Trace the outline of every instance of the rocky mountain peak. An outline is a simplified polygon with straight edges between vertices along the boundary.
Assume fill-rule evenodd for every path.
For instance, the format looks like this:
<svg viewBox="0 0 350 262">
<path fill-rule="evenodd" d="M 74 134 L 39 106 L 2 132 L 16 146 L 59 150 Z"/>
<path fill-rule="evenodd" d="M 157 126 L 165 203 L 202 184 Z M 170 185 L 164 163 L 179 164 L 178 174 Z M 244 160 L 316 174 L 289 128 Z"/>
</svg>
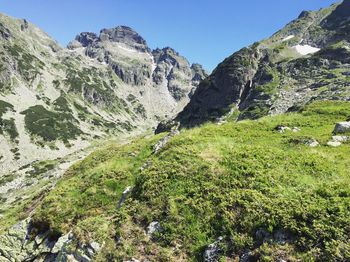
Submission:
<svg viewBox="0 0 350 262">
<path fill-rule="evenodd" d="M 305 11 L 302 11 L 298 17 L 298 19 L 301 19 L 306 17 L 311 16 L 312 12 L 304 10 Z"/>
<path fill-rule="evenodd" d="M 166 61 L 174 65 L 175 64 L 178 62 L 179 53 L 172 48 L 168 47 L 166 47 L 161 49 L 159 48 L 158 48 L 152 51 L 153 56 L 154 56 L 156 63 L 158 63 L 162 61 Z"/>
<path fill-rule="evenodd" d="M 79 42 L 84 47 L 86 47 L 92 44 L 93 42 L 98 40 L 98 36 L 94 33 L 90 32 L 83 32 L 76 36 L 75 40 Z"/>
<path fill-rule="evenodd" d="M 101 29 L 99 36 L 97 34 L 90 32 L 83 32 L 76 36 L 75 40 L 68 44 L 68 48 L 73 49 L 79 47 L 83 47 L 100 46 L 100 44 L 104 42 L 121 43 L 142 52 L 151 52 L 148 46 L 146 41 L 135 31 L 131 28 L 126 26 L 119 26 L 109 29 Z"/>
<path fill-rule="evenodd" d="M 150 51 L 150 50 L 147 45 L 147 42 L 135 31 L 131 28 L 126 26 L 117 26 L 117 27 L 110 29 L 103 29 L 100 31 L 100 35 L 99 37 L 100 41 L 108 41 L 122 43 L 130 46 L 140 51 L 145 51 L 143 52 Z"/>
</svg>

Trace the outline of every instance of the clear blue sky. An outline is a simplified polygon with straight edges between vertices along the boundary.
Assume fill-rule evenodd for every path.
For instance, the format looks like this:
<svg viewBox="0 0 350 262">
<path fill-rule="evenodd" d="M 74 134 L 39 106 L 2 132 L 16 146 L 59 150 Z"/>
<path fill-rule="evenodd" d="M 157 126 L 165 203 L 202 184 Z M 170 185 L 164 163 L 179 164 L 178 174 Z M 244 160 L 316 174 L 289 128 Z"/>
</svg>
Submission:
<svg viewBox="0 0 350 262">
<path fill-rule="evenodd" d="M 235 51 L 245 46 L 269 36 L 293 19 L 297 17 L 302 10 L 317 10 L 339 1 L 335 0 L 0 0 L 0 12 L 20 18 L 25 18 L 43 29 L 64 46 L 80 32 L 85 31 L 99 32 L 103 28 L 109 28 L 118 25 L 127 25 L 133 28 L 145 38 L 151 48 L 170 46 L 188 58 L 190 62 L 200 62 L 206 69 L 211 70 L 220 62 Z"/>
</svg>

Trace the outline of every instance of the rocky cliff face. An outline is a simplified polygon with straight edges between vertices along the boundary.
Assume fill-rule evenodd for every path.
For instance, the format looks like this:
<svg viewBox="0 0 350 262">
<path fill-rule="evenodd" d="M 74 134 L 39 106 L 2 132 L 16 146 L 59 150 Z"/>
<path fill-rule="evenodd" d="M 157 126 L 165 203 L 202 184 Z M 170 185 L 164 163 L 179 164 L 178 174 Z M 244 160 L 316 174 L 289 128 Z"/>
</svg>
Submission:
<svg viewBox="0 0 350 262">
<path fill-rule="evenodd" d="M 190 95 L 200 80 L 206 76 L 203 69 L 198 65 L 194 71 L 186 59 L 170 48 L 151 51 L 144 39 L 129 27 L 121 26 L 111 29 L 102 29 L 99 35 L 92 33 L 81 33 L 65 48 L 60 47 L 51 37 L 26 20 L 16 19 L 0 14 L 0 145 L 0 219 L 2 213 L 20 203 L 19 199 L 26 198 L 47 190 L 70 165 L 86 153 L 82 151 L 89 147 L 93 141 L 115 136 L 120 137 L 136 135 L 156 126 L 159 121 L 173 117 L 188 103 Z"/>
<path fill-rule="evenodd" d="M 220 121 L 233 114 L 240 119 L 250 118 L 254 119 L 269 114 L 277 114 L 298 109 L 313 100 L 350 100 L 349 82 L 350 26 L 349 0 L 346 0 L 340 4 L 315 12 L 303 11 L 300 16 L 270 38 L 254 44 L 235 53 L 220 64 L 209 77 L 200 83 L 190 102 L 177 118 L 184 126 L 192 126 L 208 121 Z"/>
</svg>

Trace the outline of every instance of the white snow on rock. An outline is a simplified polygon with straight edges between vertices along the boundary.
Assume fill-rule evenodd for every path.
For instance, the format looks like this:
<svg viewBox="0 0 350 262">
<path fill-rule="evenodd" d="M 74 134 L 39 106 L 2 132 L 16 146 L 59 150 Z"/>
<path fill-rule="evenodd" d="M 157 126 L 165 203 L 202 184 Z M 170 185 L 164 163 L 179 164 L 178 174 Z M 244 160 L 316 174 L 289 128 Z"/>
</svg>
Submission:
<svg viewBox="0 0 350 262">
<path fill-rule="evenodd" d="M 282 40 L 284 42 L 289 40 L 295 37 L 294 35 L 290 35 L 286 37 Z"/>
<path fill-rule="evenodd" d="M 301 45 L 299 44 L 293 47 L 299 54 L 304 55 L 312 54 L 317 52 L 321 49 L 314 47 L 313 47 L 309 45 Z"/>
</svg>

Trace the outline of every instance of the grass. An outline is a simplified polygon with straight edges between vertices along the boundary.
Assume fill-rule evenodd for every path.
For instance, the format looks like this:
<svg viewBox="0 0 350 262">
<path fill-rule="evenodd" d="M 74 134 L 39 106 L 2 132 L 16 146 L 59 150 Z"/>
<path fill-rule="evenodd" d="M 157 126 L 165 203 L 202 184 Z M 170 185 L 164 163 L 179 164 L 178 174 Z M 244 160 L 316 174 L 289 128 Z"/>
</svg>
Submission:
<svg viewBox="0 0 350 262">
<path fill-rule="evenodd" d="M 33 218 L 36 225 L 45 225 L 56 234 L 63 234 L 72 230 L 82 242 L 93 240 L 106 243 L 96 260 L 104 261 L 108 258 L 116 261 L 134 258 L 146 258 L 152 261 L 171 261 L 175 260 L 202 261 L 204 248 L 221 235 L 224 239 L 222 256 L 237 258 L 247 251 L 251 251 L 251 260 L 274 261 L 279 258 L 291 261 L 346 261 L 350 259 L 350 212 L 349 143 L 337 148 L 328 147 L 326 143 L 330 140 L 335 123 L 348 119 L 350 112 L 350 102 L 315 102 L 301 112 L 263 118 L 256 121 L 249 120 L 220 126 L 209 124 L 190 130 L 185 130 L 177 136 L 157 155 L 152 154 L 153 146 L 163 135 L 137 140 L 125 146 L 112 145 L 94 153 L 70 169 L 52 192 L 44 200 L 36 211 Z M 150 239 L 143 233 L 151 221 L 160 221 L 163 230 Z M 122 192 L 128 186 L 133 186 L 132 194 L 120 209 L 116 208 Z M 316 139 L 321 145 L 315 149 L 292 141 L 302 141 L 306 138 Z M 302 129 L 299 133 L 290 132 L 280 133 L 275 130 L 279 124 Z M 258 232 L 263 232 L 270 240 L 261 238 Z M 121 238 L 122 242 L 116 245 L 115 238 Z M 279 241 L 278 235 L 285 238 L 285 242 Z"/>
</svg>

